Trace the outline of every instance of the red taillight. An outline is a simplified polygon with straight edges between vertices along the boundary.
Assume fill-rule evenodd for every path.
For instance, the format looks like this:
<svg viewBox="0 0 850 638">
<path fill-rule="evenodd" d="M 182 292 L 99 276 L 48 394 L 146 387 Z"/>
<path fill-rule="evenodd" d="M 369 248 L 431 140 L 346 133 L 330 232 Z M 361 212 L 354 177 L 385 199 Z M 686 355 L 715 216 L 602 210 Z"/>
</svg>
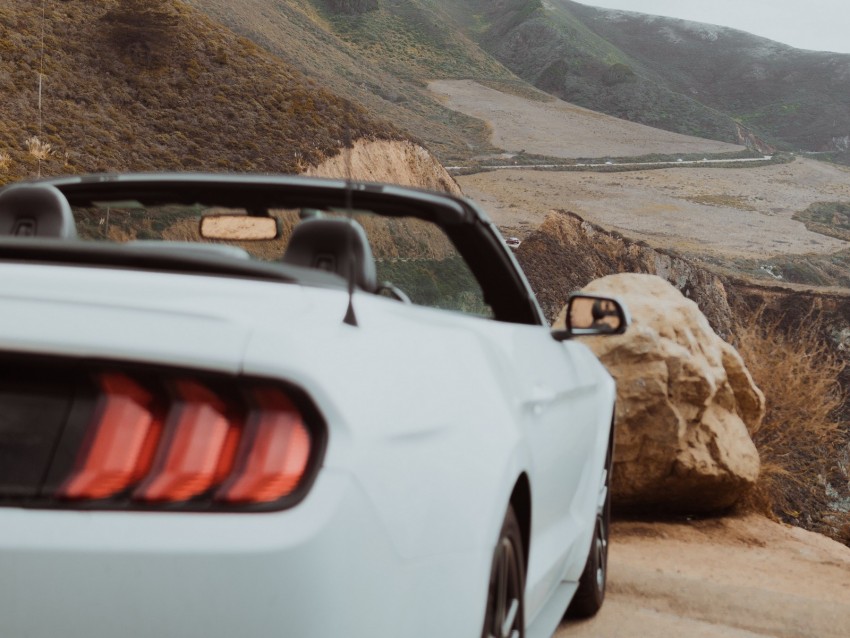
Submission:
<svg viewBox="0 0 850 638">
<path fill-rule="evenodd" d="M 216 499 L 230 502 L 268 502 L 277 500 L 291 493 L 303 477 L 308 465 L 311 444 L 310 437 L 300 413 L 287 396 L 275 388 L 261 388 L 251 393 L 256 405 L 249 415 L 240 455 L 241 461 L 234 475 L 217 493 Z"/>
<path fill-rule="evenodd" d="M 134 493 L 135 498 L 153 501 L 177 501 L 186 500 L 202 493 L 212 486 L 231 426 L 225 415 L 226 405 L 208 389 L 196 382 L 183 380 L 176 383 L 178 398 L 173 402 L 167 418 L 163 440 L 149 476 Z"/>
<path fill-rule="evenodd" d="M 158 383 L 143 385 L 126 375 L 109 373 L 97 376 L 99 393 L 86 437 L 72 471 L 56 494 L 60 497 L 77 501 L 121 497 L 140 504 L 185 503 L 234 506 L 272 504 L 290 495 L 303 483 L 318 446 L 300 410 L 284 389 L 263 382 L 243 383 L 241 393 L 248 401 L 239 400 L 240 392 L 219 393 L 211 388 L 222 386 L 187 378 L 165 383 L 171 390 L 166 393 Z"/>
<path fill-rule="evenodd" d="M 73 471 L 60 490 L 60 496 L 76 499 L 99 499 L 108 497 L 127 488 L 133 480 L 139 460 L 143 455 L 146 443 L 150 444 L 156 433 L 156 418 L 152 411 L 153 396 L 147 391 L 128 377 L 118 374 L 103 374 L 99 379 L 101 393 L 95 412 L 95 421 L 89 427 L 87 438 Z"/>
</svg>

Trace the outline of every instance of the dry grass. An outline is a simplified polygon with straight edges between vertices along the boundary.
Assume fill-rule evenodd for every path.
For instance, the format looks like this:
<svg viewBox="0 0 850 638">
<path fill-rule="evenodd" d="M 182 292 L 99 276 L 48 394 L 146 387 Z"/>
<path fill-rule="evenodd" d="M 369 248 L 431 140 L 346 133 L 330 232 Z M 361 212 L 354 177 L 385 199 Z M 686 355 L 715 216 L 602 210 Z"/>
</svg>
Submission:
<svg viewBox="0 0 850 638">
<path fill-rule="evenodd" d="M 764 420 L 751 434 L 761 456 L 762 468 L 758 484 L 744 506 L 806 528 L 826 533 L 850 544 L 850 514 L 835 511 L 836 490 L 848 492 L 848 468 L 840 462 L 848 447 L 848 432 L 843 429 L 840 412 L 845 406 L 845 398 L 838 380 L 846 364 L 822 337 L 822 321 L 809 315 L 793 332 L 782 328 L 780 319 L 769 319 L 759 310 L 738 334 L 738 347 L 756 383 L 766 395 L 767 411 Z"/>
<path fill-rule="evenodd" d="M 737 196 L 725 194 L 699 194 L 692 196 L 686 196 L 684 199 L 693 203 L 710 206 L 726 208 L 731 208 L 748 211 L 756 211 L 757 209 L 749 202 L 749 198 L 744 196 Z"/>
<path fill-rule="evenodd" d="M 39 161 L 45 161 L 55 154 L 55 151 L 51 143 L 43 141 L 36 136 L 32 136 L 25 140 L 25 145 L 29 154 Z"/>
</svg>

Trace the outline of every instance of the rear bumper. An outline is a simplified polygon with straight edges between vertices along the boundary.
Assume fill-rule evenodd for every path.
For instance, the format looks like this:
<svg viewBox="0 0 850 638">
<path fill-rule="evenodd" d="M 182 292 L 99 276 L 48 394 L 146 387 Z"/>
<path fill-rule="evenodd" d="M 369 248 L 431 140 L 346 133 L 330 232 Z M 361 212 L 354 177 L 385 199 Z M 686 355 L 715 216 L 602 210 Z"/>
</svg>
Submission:
<svg viewBox="0 0 850 638">
<path fill-rule="evenodd" d="M 252 514 L 190 514 L 138 512 L 77 512 L 0 508 L 0 624 L 4 636 L 62 637 L 69 638 L 176 636 L 188 638 L 297 636 L 301 638 L 347 636 L 467 636 L 480 634 L 488 574 L 481 574 L 481 564 L 488 564 L 492 549 L 404 560 L 395 549 L 366 495 L 349 475 L 324 468 L 307 499 L 290 511 Z"/>
</svg>

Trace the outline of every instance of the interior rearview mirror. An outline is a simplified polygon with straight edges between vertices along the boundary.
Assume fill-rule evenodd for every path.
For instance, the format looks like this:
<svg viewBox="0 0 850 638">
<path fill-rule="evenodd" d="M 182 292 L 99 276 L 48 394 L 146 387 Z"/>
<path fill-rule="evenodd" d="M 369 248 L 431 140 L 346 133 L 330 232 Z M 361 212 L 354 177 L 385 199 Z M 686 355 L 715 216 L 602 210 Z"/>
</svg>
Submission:
<svg viewBox="0 0 850 638">
<path fill-rule="evenodd" d="M 258 216 L 239 214 L 218 214 L 214 215 L 207 215 L 201 218 L 199 230 L 201 237 L 208 239 L 239 241 L 271 240 L 279 238 L 281 233 L 278 219 L 270 216 Z"/>
</svg>

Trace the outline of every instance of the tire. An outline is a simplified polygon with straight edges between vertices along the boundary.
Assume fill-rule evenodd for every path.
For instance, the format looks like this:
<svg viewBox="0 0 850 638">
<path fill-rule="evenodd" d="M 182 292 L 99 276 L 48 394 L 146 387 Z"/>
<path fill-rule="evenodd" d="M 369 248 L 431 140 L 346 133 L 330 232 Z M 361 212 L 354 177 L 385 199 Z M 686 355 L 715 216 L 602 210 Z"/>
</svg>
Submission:
<svg viewBox="0 0 850 638">
<path fill-rule="evenodd" d="M 491 569 L 488 596 L 482 633 L 482 638 L 525 638 L 524 620 L 524 603 L 525 569 L 522 538 L 520 528 L 513 507 L 508 508 L 494 553 Z"/>
<path fill-rule="evenodd" d="M 597 513 L 593 539 L 585 567 L 579 581 L 579 586 L 568 608 L 566 615 L 570 618 L 588 618 L 594 616 L 601 608 L 604 601 L 607 581 L 608 551 L 611 499 L 610 482 L 613 460 L 613 428 L 609 441 L 606 459 L 604 484 L 606 492 L 605 498 L 602 508 Z"/>
</svg>

